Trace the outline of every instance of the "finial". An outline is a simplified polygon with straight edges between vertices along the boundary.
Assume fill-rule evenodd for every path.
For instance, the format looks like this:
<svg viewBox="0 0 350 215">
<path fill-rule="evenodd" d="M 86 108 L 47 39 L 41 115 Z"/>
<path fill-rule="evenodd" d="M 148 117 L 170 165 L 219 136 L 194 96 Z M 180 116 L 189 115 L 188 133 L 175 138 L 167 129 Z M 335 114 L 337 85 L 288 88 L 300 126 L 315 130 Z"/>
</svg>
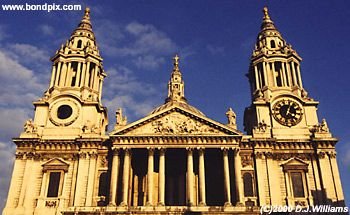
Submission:
<svg viewBox="0 0 350 215">
<path fill-rule="evenodd" d="M 270 19 L 268 12 L 268 8 L 265 6 L 263 9 L 264 16 L 264 20 L 269 19 Z"/>
<path fill-rule="evenodd" d="M 177 67 L 178 67 L 180 58 L 179 57 L 177 53 L 173 59 L 174 61 L 174 66 Z"/>
<path fill-rule="evenodd" d="M 85 9 L 85 17 L 89 17 L 90 13 L 90 9 L 91 8 L 87 7 Z"/>
</svg>

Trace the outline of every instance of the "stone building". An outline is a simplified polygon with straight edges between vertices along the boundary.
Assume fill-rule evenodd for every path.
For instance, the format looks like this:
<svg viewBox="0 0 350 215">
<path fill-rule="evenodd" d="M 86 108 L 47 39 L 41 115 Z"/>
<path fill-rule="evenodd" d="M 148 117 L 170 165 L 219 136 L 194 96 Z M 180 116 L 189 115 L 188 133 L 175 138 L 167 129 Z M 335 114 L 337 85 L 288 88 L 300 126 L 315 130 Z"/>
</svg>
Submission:
<svg viewBox="0 0 350 215">
<path fill-rule="evenodd" d="M 259 214 L 259 206 L 274 205 L 302 206 L 328 204 L 335 206 L 344 206 L 344 198 L 336 160 L 335 146 L 337 139 L 333 138 L 325 119 L 319 121 L 317 115 L 318 102 L 310 98 L 303 86 L 300 66 L 301 58 L 283 38 L 264 7 L 263 21 L 251 59 L 248 75 L 253 103 L 244 112 L 244 125 L 246 134 L 237 130 L 235 113 L 230 107 L 227 112 L 228 124 L 223 124 L 209 118 L 199 110 L 188 103 L 184 93 L 185 85 L 179 65 L 179 56 L 174 56 L 174 66 L 168 84 L 168 95 L 164 103 L 140 120 L 128 123 L 120 108 L 116 113 L 116 125 L 111 133 L 106 133 L 108 121 L 106 108 L 101 103 L 103 81 L 106 76 L 90 20 L 90 10 L 86 9 L 84 17 L 69 39 L 52 57 L 52 75 L 49 87 L 40 100 L 34 102 L 35 110 L 34 120 L 28 120 L 21 135 L 13 140 L 17 147 L 14 169 L 4 215 L 55 214 L 73 215 L 84 214 Z"/>
</svg>

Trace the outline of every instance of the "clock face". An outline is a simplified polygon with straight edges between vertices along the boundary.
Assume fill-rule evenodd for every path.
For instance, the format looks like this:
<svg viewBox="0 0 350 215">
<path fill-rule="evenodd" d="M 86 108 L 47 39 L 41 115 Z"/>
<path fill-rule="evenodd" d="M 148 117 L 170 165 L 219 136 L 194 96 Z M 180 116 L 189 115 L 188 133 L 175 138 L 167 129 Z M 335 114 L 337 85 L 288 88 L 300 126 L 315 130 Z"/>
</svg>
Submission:
<svg viewBox="0 0 350 215">
<path fill-rule="evenodd" d="M 274 117 L 280 124 L 291 127 L 297 124 L 301 121 L 302 117 L 302 109 L 298 103 L 292 100 L 288 99 L 284 99 L 279 101 L 273 106 L 273 115 Z"/>
</svg>

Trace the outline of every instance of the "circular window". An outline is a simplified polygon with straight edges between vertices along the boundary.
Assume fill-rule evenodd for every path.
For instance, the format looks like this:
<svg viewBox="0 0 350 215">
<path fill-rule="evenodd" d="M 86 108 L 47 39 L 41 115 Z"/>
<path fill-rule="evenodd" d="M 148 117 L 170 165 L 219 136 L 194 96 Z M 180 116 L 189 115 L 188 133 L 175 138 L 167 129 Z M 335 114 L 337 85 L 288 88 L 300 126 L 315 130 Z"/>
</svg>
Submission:
<svg viewBox="0 0 350 215">
<path fill-rule="evenodd" d="M 72 109 L 69 105 L 61 105 L 57 110 L 57 117 L 60 119 L 65 119 L 69 118 L 72 114 L 73 110 Z"/>
</svg>

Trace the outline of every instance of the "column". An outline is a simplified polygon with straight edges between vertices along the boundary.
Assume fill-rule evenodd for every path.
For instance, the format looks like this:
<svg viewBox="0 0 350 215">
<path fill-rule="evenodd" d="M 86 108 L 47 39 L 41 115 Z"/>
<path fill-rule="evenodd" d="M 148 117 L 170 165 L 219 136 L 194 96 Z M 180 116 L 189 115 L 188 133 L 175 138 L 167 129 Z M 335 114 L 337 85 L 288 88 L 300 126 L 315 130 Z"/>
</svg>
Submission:
<svg viewBox="0 0 350 215">
<path fill-rule="evenodd" d="M 263 68 L 263 72 L 265 79 L 264 78 L 265 82 L 265 85 L 268 86 L 269 86 L 269 78 L 267 74 L 266 66 L 266 62 L 262 62 Z"/>
<path fill-rule="evenodd" d="M 90 157 L 89 166 L 88 180 L 87 189 L 86 203 L 84 204 L 87 206 L 92 206 L 93 191 L 95 179 L 96 167 L 97 156 L 96 152 L 92 152 L 89 157 Z"/>
<path fill-rule="evenodd" d="M 99 78 L 98 79 L 99 75 L 99 68 L 97 64 L 96 64 L 95 68 L 94 77 L 93 85 L 92 85 L 94 90 L 98 91 L 96 90 L 98 90 Z"/>
<path fill-rule="evenodd" d="M 284 171 L 285 180 L 286 184 L 286 204 L 288 205 L 292 205 L 291 198 L 290 183 L 288 173 L 287 171 Z"/>
<path fill-rule="evenodd" d="M 56 68 L 55 63 L 52 67 L 52 72 L 50 84 L 49 88 L 53 87 L 54 85 L 55 80 Z"/>
<path fill-rule="evenodd" d="M 276 74 L 274 62 L 271 63 L 272 67 L 271 69 L 272 75 L 274 86 L 277 86 L 276 78 Z"/>
<path fill-rule="evenodd" d="M 298 82 L 296 76 L 296 72 L 294 64 L 294 62 L 290 62 L 291 64 L 292 73 L 293 81 L 295 86 L 298 86 Z"/>
<path fill-rule="evenodd" d="M 301 66 L 297 65 L 297 71 L 299 83 L 300 87 L 303 88 L 302 79 L 301 78 L 300 67 Z"/>
<path fill-rule="evenodd" d="M 282 79 L 283 83 L 282 86 L 288 86 L 289 85 L 287 81 L 286 74 L 285 63 L 283 62 L 281 62 L 282 66 Z"/>
<path fill-rule="evenodd" d="M 66 75 L 65 86 L 71 86 L 71 82 L 70 84 L 72 76 L 71 66 L 71 62 L 69 62 L 68 65 Z"/>
<path fill-rule="evenodd" d="M 84 83 L 85 81 L 84 86 L 87 87 L 88 87 L 89 83 L 88 84 L 89 80 L 89 76 L 91 76 L 90 71 L 90 62 L 87 62 L 87 64 L 85 72 L 85 76 L 84 80 L 85 78 Z"/>
<path fill-rule="evenodd" d="M 187 151 L 187 189 L 188 205 L 191 206 L 193 205 L 193 200 L 194 192 L 193 187 L 194 189 L 193 174 L 193 152 L 191 148 L 188 148 Z"/>
<path fill-rule="evenodd" d="M 86 63 L 82 63 L 81 78 L 81 80 L 79 84 L 80 87 L 83 87 L 85 83 L 86 71 L 86 67 L 87 69 Z"/>
<path fill-rule="evenodd" d="M 235 155 L 234 160 L 235 177 L 237 202 L 237 205 L 244 205 L 244 194 L 243 183 L 241 173 L 241 158 L 239 154 L 239 149 L 235 149 L 234 154 Z"/>
<path fill-rule="evenodd" d="M 147 181 L 147 185 L 148 195 L 147 204 L 148 206 L 152 206 L 153 204 L 153 187 L 154 189 L 153 182 L 154 164 L 154 150 L 153 148 L 149 148 L 148 151 L 148 166 Z"/>
<path fill-rule="evenodd" d="M 159 160 L 159 180 L 158 178 L 159 184 L 159 193 L 158 195 L 159 201 L 158 205 L 162 206 L 165 205 L 165 149 L 161 148 L 159 152 L 160 155 Z"/>
<path fill-rule="evenodd" d="M 79 87 L 80 81 L 80 77 L 82 73 L 81 66 L 82 63 L 80 62 L 78 62 L 77 72 L 76 76 L 75 87 Z"/>
<path fill-rule="evenodd" d="M 231 200 L 230 183 L 230 178 L 229 167 L 228 154 L 228 150 L 229 149 L 225 148 L 221 151 L 223 151 L 223 155 L 224 171 L 224 175 L 225 193 L 225 200 L 226 198 L 225 206 L 231 206 Z"/>
<path fill-rule="evenodd" d="M 56 72 L 55 84 L 53 85 L 58 86 L 59 82 L 59 80 L 61 69 L 61 64 L 63 63 L 59 62 L 57 67 Z"/>
<path fill-rule="evenodd" d="M 102 77 L 99 81 L 99 93 L 98 91 L 99 97 L 99 101 L 101 101 L 102 91 L 103 81 Z"/>
<path fill-rule="evenodd" d="M 339 201 L 344 201 L 344 196 L 343 192 L 340 178 L 339 171 L 336 159 L 336 152 L 330 152 L 329 156 L 331 168 L 333 173 L 334 179 L 334 183 L 336 191 L 337 199 Z"/>
<path fill-rule="evenodd" d="M 123 180 L 122 184 L 123 186 L 122 199 L 121 206 L 127 206 L 128 204 L 128 193 L 129 183 L 130 165 L 130 149 L 125 149 L 124 161 L 123 174 Z"/>
<path fill-rule="evenodd" d="M 119 149 L 115 149 L 114 147 L 113 152 L 113 158 L 111 170 L 111 174 L 110 189 L 110 198 L 109 206 L 116 206 L 117 185 L 118 179 L 119 166 L 120 162 L 119 157 Z"/>
<path fill-rule="evenodd" d="M 63 63 L 61 70 L 60 78 L 59 82 L 59 86 L 63 86 L 65 85 L 65 81 L 67 72 L 67 63 Z"/>
<path fill-rule="evenodd" d="M 204 149 L 202 148 L 200 149 L 199 150 L 199 183 L 200 191 L 199 189 L 200 203 L 198 203 L 202 206 L 205 206 L 206 204 L 206 196 L 205 179 L 205 166 Z"/>
<path fill-rule="evenodd" d="M 257 69 L 257 67 L 255 64 L 254 69 L 255 75 L 255 79 L 256 89 L 260 89 L 259 81 L 259 77 Z"/>
</svg>

